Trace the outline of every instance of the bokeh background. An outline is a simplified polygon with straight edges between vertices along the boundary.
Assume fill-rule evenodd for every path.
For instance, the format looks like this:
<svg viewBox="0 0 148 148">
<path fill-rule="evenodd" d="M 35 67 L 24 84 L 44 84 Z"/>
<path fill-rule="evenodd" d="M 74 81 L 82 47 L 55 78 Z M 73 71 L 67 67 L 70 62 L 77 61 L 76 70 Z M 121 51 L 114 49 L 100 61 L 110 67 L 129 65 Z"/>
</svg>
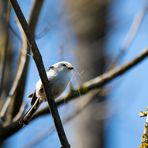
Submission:
<svg viewBox="0 0 148 148">
<path fill-rule="evenodd" d="M 148 5 L 147 0 L 91 0 L 82 0 L 78 1 L 68 0 L 44 0 L 44 2 L 37 26 L 35 35 L 36 41 L 42 55 L 46 70 L 51 65 L 61 60 L 66 60 L 72 63 L 77 69 L 72 80 L 74 87 L 78 86 L 84 82 L 94 77 L 99 75 L 108 70 L 111 62 L 119 56 L 114 66 L 120 66 L 141 53 L 148 45 L 148 35 L 147 28 L 148 20 L 147 9 Z M 71 114 L 85 103 L 84 97 L 87 101 L 91 97 L 95 99 L 78 115 L 64 125 L 67 136 L 72 147 L 83 148 L 88 148 L 92 147 L 101 148 L 129 148 L 136 147 L 140 144 L 141 136 L 143 131 L 145 119 L 138 116 L 138 113 L 146 108 L 148 95 L 147 87 L 148 81 L 147 77 L 148 73 L 148 61 L 147 59 L 123 75 L 114 80 L 105 87 L 106 93 L 102 95 L 99 95 L 93 92 L 85 96 L 81 96 L 77 101 L 73 101 L 59 108 L 59 110 L 62 120 Z M 59 143 L 57 135 L 53 127 L 52 116 L 46 115 L 38 118 L 12 136 L 7 139 L 2 146 L 8 148 L 25 148 L 31 147 L 35 148 L 44 147 L 59 148 Z M 26 86 L 24 96 L 24 101 L 28 103 L 28 110 L 30 100 L 27 98 L 28 94 L 34 90 L 36 81 L 39 79 L 38 73 L 30 52 L 28 55 L 30 59 Z M 12 76 L 15 75 L 16 63 L 21 43 L 14 33 L 10 30 L 12 50 L 12 55 L 13 60 L 12 67 Z M 18 0 L 21 7 L 26 18 L 29 18 L 29 15 L 33 1 L 27 0 Z M 16 24 L 16 17 L 12 8 L 10 19 L 10 23 L 15 32 L 19 34 Z M 137 32 L 135 34 L 136 25 L 140 22 Z M 132 41 L 130 42 L 132 35 L 134 36 Z M 132 31 L 129 31 L 131 27 L 132 25 Z"/>
</svg>

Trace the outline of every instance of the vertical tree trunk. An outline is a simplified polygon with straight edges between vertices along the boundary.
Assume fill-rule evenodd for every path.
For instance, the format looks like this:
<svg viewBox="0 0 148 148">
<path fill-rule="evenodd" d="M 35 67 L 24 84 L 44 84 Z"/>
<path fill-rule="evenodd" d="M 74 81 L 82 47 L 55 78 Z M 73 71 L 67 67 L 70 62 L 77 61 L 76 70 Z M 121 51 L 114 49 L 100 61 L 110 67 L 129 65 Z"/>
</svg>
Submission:
<svg viewBox="0 0 148 148">
<path fill-rule="evenodd" d="M 12 64 L 11 66 L 12 60 L 12 53 L 11 49 L 9 45 L 9 33 L 8 22 L 6 20 L 8 5 L 8 1 L 0 0 L 0 95 L 0 108 L 4 99 L 4 95 L 5 97 L 8 93 L 11 85 L 12 77 Z M 4 65 L 4 68 L 3 67 Z M 4 70 L 4 73 L 3 71 Z"/>
<path fill-rule="evenodd" d="M 76 34 L 78 41 L 78 46 L 76 50 L 75 50 L 77 61 L 77 63 L 79 67 L 80 73 L 82 70 L 82 81 L 85 81 L 97 76 L 101 73 L 102 73 L 105 67 L 105 54 L 103 50 L 104 43 L 103 38 L 105 34 L 106 20 L 106 11 L 107 1 L 99 0 L 78 0 L 80 1 L 67 0 L 66 3 L 69 10 L 67 11 L 70 11 L 69 15 L 71 23 Z M 76 142 L 74 147 L 81 148 L 101 148 L 103 147 L 104 131 L 104 121 L 101 119 L 97 119 L 96 117 L 99 112 L 100 111 L 96 112 L 96 109 L 97 103 L 100 103 L 104 101 L 104 97 L 98 96 L 100 95 L 95 95 L 94 100 L 77 119 L 76 123 L 72 124 L 76 127 L 74 127 L 75 132 Z M 76 106 L 83 104 L 85 100 L 88 100 L 86 98 L 79 102 Z M 84 96 L 88 98 L 89 98 L 89 95 Z M 101 112 L 103 112 L 102 109 Z"/>
</svg>

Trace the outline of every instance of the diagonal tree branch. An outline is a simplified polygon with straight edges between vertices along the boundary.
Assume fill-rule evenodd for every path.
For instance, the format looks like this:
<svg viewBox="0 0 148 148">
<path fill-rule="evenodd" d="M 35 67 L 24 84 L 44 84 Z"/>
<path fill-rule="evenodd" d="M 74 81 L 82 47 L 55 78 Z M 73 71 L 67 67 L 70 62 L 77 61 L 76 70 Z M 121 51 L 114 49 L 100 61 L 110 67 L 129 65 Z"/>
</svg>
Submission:
<svg viewBox="0 0 148 148">
<path fill-rule="evenodd" d="M 53 98 L 54 98 L 51 92 L 49 81 L 48 81 L 45 69 L 43 63 L 41 55 L 35 41 L 30 29 L 24 16 L 16 0 L 10 0 L 11 3 L 19 20 L 22 27 L 25 33 L 29 44 L 32 52 L 33 58 L 37 67 L 41 80 L 43 84 L 44 88 L 47 98 L 50 109 L 55 125 L 61 143 L 61 147 L 64 148 L 69 148 L 70 146 L 68 142 L 67 138 L 65 134 L 61 120 L 57 109 L 56 104 Z"/>
<path fill-rule="evenodd" d="M 147 49 L 144 51 L 139 55 L 131 61 L 127 63 L 120 67 L 116 68 L 113 69 L 106 73 L 91 80 L 86 82 L 79 87 L 79 88 L 71 90 L 71 92 L 66 95 L 67 96 L 61 98 L 61 99 L 57 101 L 57 105 L 59 106 L 63 105 L 67 102 L 69 102 L 73 100 L 78 98 L 79 96 L 79 91 L 77 90 L 80 90 L 82 96 L 83 95 L 87 94 L 90 91 L 94 89 L 98 89 L 99 90 L 98 93 L 99 93 L 101 89 L 98 88 L 105 86 L 104 85 L 109 83 L 109 82 L 113 80 L 119 76 L 124 74 L 130 70 L 130 69 L 135 67 L 138 64 L 144 60 L 148 57 L 148 49 Z M 0 124 L 0 138 L 7 138 L 18 131 L 23 127 L 23 126 L 24 125 L 19 123 L 20 119 L 14 122 L 11 125 L 4 127 L 3 128 Z M 33 120 L 43 115 L 48 114 L 50 113 L 49 108 L 45 107 L 45 108 L 37 112 L 32 119 Z M 88 88 L 83 90 L 84 85 L 85 87 L 87 86 Z M 97 82 L 94 82 L 95 81 Z"/>
<path fill-rule="evenodd" d="M 102 75 L 95 78 L 84 83 L 79 87 L 75 89 L 73 89 L 65 96 L 61 98 L 56 102 L 58 106 L 60 106 L 66 103 L 79 97 L 79 92 L 82 95 L 84 95 L 94 89 L 98 89 L 109 83 L 109 82 L 113 80 L 119 76 L 123 75 L 124 73 L 128 71 L 135 66 L 148 57 L 148 49 L 145 49 L 143 52 L 131 61 L 127 63 L 120 67 L 115 68 L 103 74 Z M 45 114 L 49 113 L 49 109 L 47 107 L 39 111 L 35 114 L 33 118 L 35 118 L 43 114 Z M 98 93 L 102 90 L 100 89 Z"/>
</svg>

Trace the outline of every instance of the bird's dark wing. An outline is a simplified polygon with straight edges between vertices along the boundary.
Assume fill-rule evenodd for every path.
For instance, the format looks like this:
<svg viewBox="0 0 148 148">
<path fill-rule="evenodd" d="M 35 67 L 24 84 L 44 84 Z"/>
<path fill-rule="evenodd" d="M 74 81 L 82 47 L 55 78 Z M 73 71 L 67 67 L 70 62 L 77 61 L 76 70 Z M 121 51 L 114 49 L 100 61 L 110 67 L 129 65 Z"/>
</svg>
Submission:
<svg viewBox="0 0 148 148">
<path fill-rule="evenodd" d="M 36 102 L 37 96 L 36 98 L 36 94 L 35 91 L 32 97 L 31 104 L 32 105 Z"/>
<path fill-rule="evenodd" d="M 32 98 L 31 102 L 31 106 L 34 104 L 37 98 L 36 96 L 36 92 L 32 93 L 28 96 L 28 98 Z"/>
<path fill-rule="evenodd" d="M 32 98 L 34 94 L 35 93 L 31 93 L 28 97 L 28 98 Z"/>
</svg>

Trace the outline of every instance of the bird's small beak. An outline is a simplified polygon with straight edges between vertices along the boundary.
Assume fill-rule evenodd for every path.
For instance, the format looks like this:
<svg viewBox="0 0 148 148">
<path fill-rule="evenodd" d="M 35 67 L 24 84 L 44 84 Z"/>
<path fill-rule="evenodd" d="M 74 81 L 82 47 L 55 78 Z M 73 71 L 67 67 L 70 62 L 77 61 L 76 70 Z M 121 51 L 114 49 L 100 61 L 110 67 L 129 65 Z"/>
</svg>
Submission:
<svg viewBox="0 0 148 148">
<path fill-rule="evenodd" d="M 73 70 L 75 68 L 71 66 L 68 67 L 69 70 Z"/>
</svg>

